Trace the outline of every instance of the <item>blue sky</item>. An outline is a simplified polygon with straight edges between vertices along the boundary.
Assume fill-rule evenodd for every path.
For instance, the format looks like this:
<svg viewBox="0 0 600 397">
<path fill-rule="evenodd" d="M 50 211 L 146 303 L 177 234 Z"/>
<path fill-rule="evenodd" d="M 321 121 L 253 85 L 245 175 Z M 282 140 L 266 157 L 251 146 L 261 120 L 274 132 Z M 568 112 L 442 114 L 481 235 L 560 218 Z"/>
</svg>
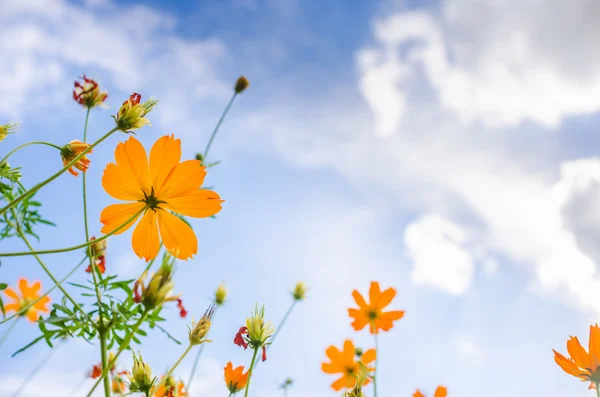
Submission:
<svg viewBox="0 0 600 397">
<path fill-rule="evenodd" d="M 206 349 L 191 395 L 226 396 L 221 370 L 227 361 L 246 366 L 250 357 L 230 342 L 255 302 L 266 304 L 267 317 L 278 323 L 290 303 L 289 292 L 297 280 L 305 280 L 311 288 L 306 302 L 298 306 L 254 379 L 252 395 L 263 397 L 280 396 L 277 384 L 290 376 L 297 381 L 289 396 L 337 396 L 328 386 L 335 379 L 319 371 L 325 348 L 350 337 L 366 348 L 373 343 L 368 335 L 352 333 L 346 313 L 354 287 L 364 292 L 372 279 L 399 290 L 393 308 L 406 310 L 406 317 L 381 338 L 380 396 L 411 396 L 415 388 L 431 393 L 439 383 L 448 386 L 450 396 L 592 395 L 579 381 L 562 373 L 553 362 L 551 348 L 564 352 L 567 336 L 576 334 L 587 344 L 588 327 L 600 314 L 600 282 L 597 273 L 600 214 L 600 161 L 596 156 L 600 82 L 600 59 L 595 54 L 599 8 L 594 0 L 556 1 L 551 9 L 533 1 L 491 1 L 475 0 L 350 2 L 338 1 L 253 0 L 150 2 L 104 0 L 70 1 L 7 0 L 0 9 L 0 122 L 21 121 L 22 129 L 2 142 L 1 153 L 30 140 L 47 140 L 60 145 L 81 137 L 85 112 L 70 99 L 73 80 L 84 73 L 97 79 L 109 93 L 108 109 L 92 112 L 89 135 L 96 138 L 113 126 L 110 116 L 133 91 L 161 99 L 150 117 L 153 126 L 137 134 L 147 149 L 161 135 L 173 134 L 184 141 L 183 157 L 190 158 L 202 150 L 239 74 L 248 75 L 252 86 L 238 98 L 209 155 L 223 162 L 208 173 L 207 181 L 226 201 L 218 218 L 193 221 L 199 240 L 199 257 L 179 264 L 176 284 L 191 315 L 201 316 L 219 282 L 227 283 L 231 298 L 213 326 L 214 343 Z M 66 174 L 39 193 L 43 214 L 59 226 L 40 228 L 40 248 L 68 247 L 83 240 L 79 180 Z M 97 346 L 71 341 L 55 352 L 50 364 L 21 396 L 62 396 L 69 393 L 98 359 Z M 24 322 L 0 350 L 1 396 L 10 396 L 35 361 L 48 351 L 42 344 L 11 360 L 10 353 L 37 336 L 36 328 Z M 112 161 L 115 144 L 127 138 L 116 134 L 94 152 L 88 173 L 91 220 L 114 201 L 101 189 L 100 180 L 105 164 Z M 59 155 L 50 148 L 32 147 L 13 156 L 10 164 L 23 166 L 25 186 L 33 184 L 61 165 Z M 108 272 L 134 278 L 145 264 L 131 253 L 130 233 L 109 239 Z M 167 368 L 182 351 L 157 330 L 145 340 L 140 351 L 157 372 Z M 22 275 L 51 285 L 31 257 L 2 260 L 0 281 L 13 283 Z M 82 254 L 78 252 L 44 258 L 57 276 L 67 273 Z M 187 322 L 171 307 L 167 329 L 184 339 Z M 1 243 L 1 252 L 25 249 L 18 240 Z M 176 373 L 187 380 L 192 363 L 191 356 Z M 98 235 L 100 222 L 91 222 L 92 233 Z M 126 356 L 120 364 L 127 369 L 132 361 Z M 83 281 L 87 274 L 79 273 L 72 280 Z"/>
</svg>

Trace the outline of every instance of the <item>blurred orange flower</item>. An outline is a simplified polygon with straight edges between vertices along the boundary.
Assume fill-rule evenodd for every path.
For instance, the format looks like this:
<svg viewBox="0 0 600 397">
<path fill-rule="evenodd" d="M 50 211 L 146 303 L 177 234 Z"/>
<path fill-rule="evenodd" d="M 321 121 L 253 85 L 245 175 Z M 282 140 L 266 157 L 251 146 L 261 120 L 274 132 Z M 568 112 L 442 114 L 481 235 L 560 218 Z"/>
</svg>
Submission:
<svg viewBox="0 0 600 397">
<path fill-rule="evenodd" d="M 593 389 L 600 380 L 600 329 L 597 324 L 590 327 L 589 344 L 589 352 L 581 345 L 577 337 L 571 336 L 567 343 L 567 348 L 570 358 L 564 356 L 553 349 L 555 362 L 567 373 L 578 378 L 584 382 L 591 382 L 588 389 Z"/>
<path fill-rule="evenodd" d="M 84 143 L 78 140 L 73 140 L 68 144 L 64 146 L 61 150 L 61 156 L 64 166 L 65 166 L 72 161 L 90 146 L 90 144 Z M 89 167 L 91 160 L 88 159 L 86 154 L 77 161 L 72 167 L 68 169 L 68 172 L 77 177 L 79 174 L 72 168 L 74 167 L 82 172 L 86 172 Z M 92 153 L 91 149 L 88 153 Z"/>
<path fill-rule="evenodd" d="M 175 382 L 173 378 L 169 378 L 166 382 L 159 387 L 154 394 L 154 397 L 185 397 L 189 394 L 184 390 L 184 386 L 183 382 L 179 381 L 180 382 Z"/>
<path fill-rule="evenodd" d="M 447 388 L 442 386 L 439 386 L 436 390 L 433 397 L 446 397 L 447 393 Z M 418 390 L 417 389 L 413 396 L 414 397 L 426 397 Z"/>
<path fill-rule="evenodd" d="M 356 331 L 362 330 L 369 323 L 371 334 L 377 334 L 380 330 L 387 331 L 393 327 L 393 322 L 402 318 L 405 311 L 393 311 L 383 312 L 383 309 L 391 303 L 396 294 L 395 288 L 389 288 L 381 293 L 379 283 L 374 281 L 370 284 L 369 297 L 370 302 L 367 304 L 363 296 L 355 289 L 352 294 L 355 301 L 359 307 L 358 309 L 350 308 L 348 310 L 349 315 L 355 320 L 352 325 Z"/>
<path fill-rule="evenodd" d="M 234 369 L 232 363 L 233 362 L 228 362 L 224 369 L 224 379 L 227 387 L 230 393 L 234 394 L 241 390 L 245 388 L 247 383 L 248 377 L 248 371 L 243 374 L 244 366 L 239 366 Z"/>
<path fill-rule="evenodd" d="M 351 388 L 355 386 L 361 364 L 366 366 L 376 359 L 376 353 L 375 349 L 370 349 L 363 353 L 359 360 L 355 360 L 356 348 L 351 340 L 345 340 L 342 352 L 336 346 L 331 346 L 326 350 L 326 354 L 330 360 L 329 364 L 326 362 L 322 363 L 322 371 L 329 374 L 335 374 L 340 373 L 343 375 L 338 379 L 330 385 L 334 390 L 338 391 L 344 388 Z M 375 369 L 371 367 L 365 367 L 370 372 Z M 370 380 L 367 378 L 364 385 L 368 384 Z"/>
<path fill-rule="evenodd" d="M 138 212 L 143 211 L 143 216 L 133 232 L 132 239 L 133 250 L 139 257 L 149 261 L 157 255 L 160 245 L 160 237 L 166 249 L 174 256 L 185 260 L 197 253 L 197 239 L 191 227 L 169 211 L 187 216 L 199 218 L 212 216 L 220 211 L 222 201 L 216 192 L 201 188 L 206 172 L 199 160 L 188 160 L 180 163 L 181 153 L 181 141 L 171 136 L 164 136 L 157 140 L 150 152 L 149 160 L 141 143 L 133 137 L 123 143 L 119 143 L 115 151 L 115 163 L 108 163 L 103 175 L 102 184 L 107 193 L 116 199 L 131 201 L 127 203 L 110 205 L 102 211 L 100 220 L 103 224 L 102 233 L 109 233 L 115 230 Z M 142 213 L 132 220 L 115 234 L 122 233 L 131 227 Z"/>
<path fill-rule="evenodd" d="M 7 288 L 4 290 L 4 294 L 15 301 L 5 305 L 5 311 L 8 312 L 13 311 L 18 312 L 40 297 L 39 292 L 41 288 L 41 283 L 38 281 L 29 286 L 28 282 L 25 278 L 21 278 L 18 282 L 19 289 L 21 293 L 21 297 L 11 288 Z M 34 322 L 38 320 L 39 316 L 39 312 L 49 312 L 49 310 L 46 306 L 50 301 L 50 297 L 46 296 L 40 300 L 29 308 L 25 313 L 19 314 L 22 316 L 26 316 L 30 322 Z"/>
</svg>

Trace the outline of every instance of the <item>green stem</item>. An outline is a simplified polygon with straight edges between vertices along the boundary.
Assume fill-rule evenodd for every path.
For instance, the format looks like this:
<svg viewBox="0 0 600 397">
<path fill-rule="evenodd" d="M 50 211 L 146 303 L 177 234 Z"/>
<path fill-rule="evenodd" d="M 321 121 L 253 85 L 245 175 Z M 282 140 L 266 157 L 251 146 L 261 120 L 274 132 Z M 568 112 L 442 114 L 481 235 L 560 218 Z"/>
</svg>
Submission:
<svg viewBox="0 0 600 397">
<path fill-rule="evenodd" d="M 99 238 L 85 243 L 70 247 L 59 249 L 46 250 L 21 252 L 5 253 L 0 253 L 0 257 L 24 256 L 27 255 L 37 255 L 57 253 L 72 251 L 78 249 L 87 247 L 93 244 L 104 240 L 116 233 L 135 220 L 141 213 L 147 209 L 147 207 L 144 207 L 133 216 L 117 228 L 109 233 L 104 235 Z"/>
<path fill-rule="evenodd" d="M 56 284 L 54 285 L 47 291 L 41 296 L 35 300 L 29 303 L 29 304 L 12 315 L 0 321 L 0 325 L 10 320 L 15 317 L 20 315 L 26 313 L 29 308 L 34 305 L 48 295 L 55 289 L 69 278 L 77 269 L 83 265 L 87 258 L 86 257 L 80 261 L 67 275 Z"/>
<path fill-rule="evenodd" d="M 154 391 L 150 393 L 150 396 L 154 395 L 155 391 L 159 389 L 167 380 L 171 375 L 173 372 L 186 356 L 193 347 L 194 345 L 190 343 L 184 352 L 166 374 L 154 389 L 153 388 Z"/>
<path fill-rule="evenodd" d="M 214 129 L 207 145 L 205 151 L 203 155 L 203 165 L 209 164 L 207 162 L 207 157 L 209 150 L 218 131 L 220 127 L 220 126 L 224 120 L 226 115 L 231 107 L 237 95 L 237 92 L 234 92 L 234 93 L 225 109 L 217 123 Z"/>
<path fill-rule="evenodd" d="M 63 150 L 62 149 L 61 147 L 51 143 L 42 141 L 31 141 L 33 142 L 28 142 L 21 145 L 17 147 L 11 151 L 5 156 L 0 160 L 0 164 L 7 160 L 10 156 L 19 150 L 28 146 L 33 145 L 46 145 L 55 148 L 59 150 Z"/>
<path fill-rule="evenodd" d="M 32 195 L 46 185 L 51 182 L 69 169 L 75 164 L 84 156 L 88 153 L 96 146 L 118 130 L 118 126 L 109 131 L 94 143 L 87 148 L 78 155 L 70 162 L 67 164 L 60 170 L 45 180 L 37 184 L 10 202 L 4 207 L 0 209 L 0 215 L 1 215 L 24 199 Z"/>
<path fill-rule="evenodd" d="M 375 351 L 376 355 L 375 360 L 375 366 L 373 379 L 374 397 L 377 397 L 377 378 L 378 362 L 379 358 L 378 339 L 378 334 L 376 333 L 374 334 L 375 346 Z"/>
<path fill-rule="evenodd" d="M 104 324 L 100 322 L 99 331 L 100 346 L 102 369 L 106 369 L 111 367 L 108 367 L 107 358 L 106 335 L 106 331 L 104 328 Z M 103 377 L 104 393 L 105 397 L 110 397 L 111 393 L 110 385 L 110 381 L 109 377 L 105 376 Z"/>
<path fill-rule="evenodd" d="M 76 309 L 80 311 L 87 320 L 96 328 L 97 328 L 96 324 L 93 321 L 88 315 L 80 306 L 60 284 L 59 282 L 37 254 L 35 252 L 33 247 L 21 229 L 17 216 L 13 208 L 11 211 L 16 222 L 15 229 L 16 227 L 17 232 L 21 238 L 25 243 L 30 250 L 36 260 L 43 269 L 48 276 L 53 282 L 60 290 L 67 299 L 73 304 Z"/>
<path fill-rule="evenodd" d="M 230 393 L 229 397 L 232 397 L 233 395 L 234 394 L 230 392 Z"/>
<path fill-rule="evenodd" d="M 257 354 L 260 347 L 256 347 L 254 350 L 253 356 L 251 362 L 248 373 L 248 377 L 244 395 L 244 397 L 248 397 L 249 387 L 251 379 L 253 372 L 254 365 L 256 360 Z"/>
<path fill-rule="evenodd" d="M 7 330 L 5 331 L 0 339 L 0 347 L 1 347 L 8 337 L 9 335 L 16 325 L 17 324 L 20 317 L 18 319 L 12 322 Z"/>
<path fill-rule="evenodd" d="M 274 333 L 270 340 L 271 344 L 266 347 L 266 350 L 270 349 L 269 348 L 272 344 L 280 331 L 286 322 L 288 318 L 293 310 L 297 302 L 298 301 L 294 298 L 292 303 L 284 315 L 284 316 L 279 324 L 276 328 Z M 259 364 L 260 360 L 255 363 L 254 368 Z"/>
<path fill-rule="evenodd" d="M 100 377 L 93 386 L 87 395 L 87 397 L 90 397 L 99 384 L 106 378 L 109 372 L 109 368 L 112 368 L 115 364 L 118 358 L 131 341 L 135 333 L 143 323 L 150 311 L 145 310 L 139 320 L 135 323 L 131 329 L 131 331 L 123 341 L 114 357 L 108 364 L 105 368 L 103 365 L 103 371 Z"/>
<path fill-rule="evenodd" d="M 598 382 L 595 382 L 596 390 L 597 397 L 600 397 L 600 382 L 596 381 Z"/>
<path fill-rule="evenodd" d="M 50 350 L 43 360 L 39 362 L 37 366 L 30 372 L 21 384 L 19 388 L 13 393 L 11 397 L 17 397 L 25 388 L 28 382 L 32 380 L 37 374 L 47 363 L 55 352 L 62 344 L 56 346 L 56 348 L 50 349 Z"/>
<path fill-rule="evenodd" d="M 203 352 L 204 348 L 206 345 L 206 343 L 202 343 L 204 344 L 201 344 L 197 354 L 195 358 L 193 366 L 187 383 L 186 386 L 188 393 L 189 393 L 191 389 L 190 387 L 199 362 L 199 360 Z M 217 313 L 219 306 L 217 305 L 213 314 L 213 316 L 211 320 L 211 325 L 214 324 L 214 323 Z M 209 331 L 210 333 L 210 328 Z"/>
</svg>

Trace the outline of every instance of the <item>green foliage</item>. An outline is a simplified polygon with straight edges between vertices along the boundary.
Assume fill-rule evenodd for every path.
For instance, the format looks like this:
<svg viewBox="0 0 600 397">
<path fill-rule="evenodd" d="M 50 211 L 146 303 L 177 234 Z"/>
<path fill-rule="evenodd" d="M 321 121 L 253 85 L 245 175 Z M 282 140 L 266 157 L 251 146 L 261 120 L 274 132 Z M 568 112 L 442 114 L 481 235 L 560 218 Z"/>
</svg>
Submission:
<svg viewBox="0 0 600 397">
<path fill-rule="evenodd" d="M 7 316 L 6 315 L 4 305 L 2 298 L 2 295 L 0 295 L 0 310 L 2 313 L 3 317 Z M 0 291 L 6 290 L 5 289 L 9 286 L 5 283 L 0 283 Z"/>
<path fill-rule="evenodd" d="M 17 182 L 21 179 L 20 167 L 15 168 L 11 168 L 6 161 L 1 163 L 0 164 L 0 194 L 4 194 L 8 191 L 12 190 L 11 186 L 4 181 L 11 182 Z"/>
<path fill-rule="evenodd" d="M 39 242 L 39 237 L 34 231 L 34 225 L 43 224 L 51 226 L 56 226 L 53 222 L 45 219 L 39 214 L 40 202 L 34 200 L 34 195 L 24 199 L 12 210 L 4 213 L 0 219 L 0 240 L 15 236 L 18 236 L 17 226 L 21 227 L 22 233 L 34 236 Z M 16 195 L 14 190 L 4 190 L 1 198 L 9 203 L 11 201 L 26 191 L 20 185 L 16 190 Z"/>
</svg>

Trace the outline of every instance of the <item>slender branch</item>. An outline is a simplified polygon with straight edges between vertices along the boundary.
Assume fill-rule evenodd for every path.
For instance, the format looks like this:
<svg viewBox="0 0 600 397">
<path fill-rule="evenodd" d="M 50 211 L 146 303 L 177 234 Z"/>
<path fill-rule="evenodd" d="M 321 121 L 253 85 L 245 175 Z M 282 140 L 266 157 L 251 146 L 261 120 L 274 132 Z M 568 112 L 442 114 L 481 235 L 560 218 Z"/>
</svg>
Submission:
<svg viewBox="0 0 600 397">
<path fill-rule="evenodd" d="M 51 182 L 69 169 L 75 164 L 84 156 L 92 150 L 92 149 L 118 130 L 118 127 L 114 127 L 94 143 L 87 148 L 78 155 L 61 169 L 50 177 L 43 181 L 37 184 L 10 202 L 4 207 L 0 209 L 0 215 L 4 213 L 9 209 L 13 207 L 21 201 L 26 198 L 32 195 L 46 185 Z"/>
<path fill-rule="evenodd" d="M 26 313 L 28 309 L 37 303 L 52 292 L 55 289 L 64 282 L 79 268 L 83 265 L 87 258 L 85 257 L 62 279 L 56 284 L 51 287 L 51 288 L 38 298 L 27 305 L 12 315 L 0 321 L 0 325 L 10 320 L 15 317 Z"/>
<path fill-rule="evenodd" d="M 203 155 L 203 165 L 207 164 L 207 156 L 214 139 L 216 136 L 219 129 L 234 101 L 237 96 L 237 92 L 234 93 L 225 109 L 217 123 L 212 133 Z"/>
<path fill-rule="evenodd" d="M 87 395 L 87 397 L 90 397 L 94 391 L 97 387 L 109 373 L 109 368 L 112 368 L 115 364 L 117 360 L 120 355 L 130 343 L 135 333 L 143 323 L 150 311 L 145 310 L 140 318 L 133 326 L 130 333 L 126 337 L 121 344 L 117 352 L 113 358 L 108 364 L 109 365 L 103 368 L 103 372 Z"/>
<path fill-rule="evenodd" d="M 155 394 L 155 393 L 167 380 L 171 375 L 173 372 L 182 361 L 187 355 L 194 345 L 190 343 L 184 352 L 166 374 L 158 384 L 149 395 L 149 397 L 150 397 Z"/>
<path fill-rule="evenodd" d="M 377 397 L 377 374 L 379 357 L 378 340 L 378 334 L 376 333 L 374 334 L 375 346 L 375 350 L 376 354 L 375 361 L 375 366 L 373 379 L 373 383 L 374 397 Z"/>
<path fill-rule="evenodd" d="M 48 276 L 60 290 L 67 299 L 73 304 L 75 308 L 81 312 L 88 322 L 89 320 L 93 327 L 97 328 L 97 326 L 85 311 L 81 307 L 62 286 L 52 273 L 37 254 L 35 252 L 33 247 L 23 232 L 20 225 L 15 211 L 12 208 L 11 211 L 16 223 L 14 226 L 18 233 L 21 238 L 25 243 L 30 250 L 36 260 L 43 269 Z"/>
<path fill-rule="evenodd" d="M 64 342 L 54 348 L 49 350 L 49 351 L 42 361 L 39 362 L 36 366 L 27 376 L 16 391 L 12 395 L 11 397 L 16 397 L 24 390 L 27 385 L 47 363 L 53 355 Z"/>
<path fill-rule="evenodd" d="M 297 301 L 295 298 L 292 303 L 284 315 L 284 316 L 279 324 L 276 328 L 274 333 L 270 340 L 271 344 L 266 347 L 266 350 L 268 350 L 274 341 L 280 331 L 283 327 L 294 308 L 295 308 Z M 254 364 L 254 368 L 259 365 L 260 360 Z"/>
<path fill-rule="evenodd" d="M 147 207 L 145 207 L 140 210 L 133 216 L 121 225 L 114 230 L 109 233 L 104 235 L 97 239 L 80 244 L 75 246 L 59 249 L 33 251 L 6 253 L 0 253 L 0 257 L 11 257 L 15 256 L 36 255 L 48 254 L 65 252 L 72 251 L 78 249 L 87 247 L 93 244 L 104 240 L 116 233 L 135 220 L 141 213 L 147 209 Z"/>
<path fill-rule="evenodd" d="M 257 346 L 254 350 L 253 356 L 250 365 L 248 373 L 248 377 L 245 390 L 244 397 L 248 397 L 249 387 L 251 379 L 253 372 L 254 365 L 256 360 L 257 354 L 260 347 Z"/>
<path fill-rule="evenodd" d="M 31 141 L 33 142 L 28 142 L 21 145 L 17 147 L 11 151 L 5 156 L 0 161 L 1 164 L 5 161 L 12 155 L 19 150 L 31 145 L 46 145 L 55 148 L 59 150 L 63 149 L 59 146 L 48 142 L 40 141 Z"/>
<path fill-rule="evenodd" d="M 8 337 L 11 332 L 12 331 L 13 331 L 17 323 L 18 323 L 18 319 L 11 323 L 11 324 L 7 330 L 5 331 L 0 339 L 0 347 L 1 347 Z"/>
</svg>

